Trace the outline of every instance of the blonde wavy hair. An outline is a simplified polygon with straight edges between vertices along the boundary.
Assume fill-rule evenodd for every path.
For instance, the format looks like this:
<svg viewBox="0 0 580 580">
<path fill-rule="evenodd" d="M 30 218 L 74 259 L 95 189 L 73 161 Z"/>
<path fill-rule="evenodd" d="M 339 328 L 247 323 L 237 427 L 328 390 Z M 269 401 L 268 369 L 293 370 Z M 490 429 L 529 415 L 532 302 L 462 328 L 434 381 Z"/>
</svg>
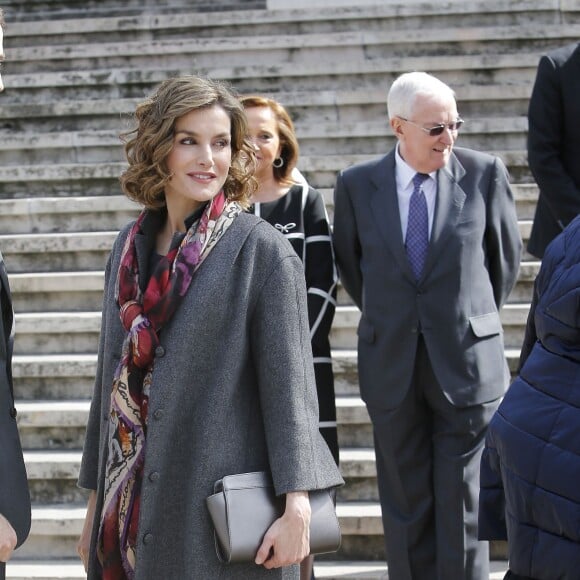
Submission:
<svg viewBox="0 0 580 580">
<path fill-rule="evenodd" d="M 135 112 L 137 127 L 121 134 L 126 156 L 129 166 L 120 177 L 121 187 L 128 197 L 150 209 L 162 208 L 166 204 L 164 189 L 171 177 L 167 164 L 167 158 L 173 147 L 176 121 L 191 111 L 219 106 L 227 113 L 231 121 L 231 138 L 232 156 L 231 165 L 223 188 L 228 201 L 236 201 L 245 208 L 249 206 L 251 196 L 257 187 L 257 183 L 253 175 L 256 163 L 254 149 L 247 137 L 248 130 L 246 116 L 237 96 L 231 88 L 220 82 L 211 79 L 190 75 L 165 80 L 148 99 L 138 105 Z"/>
</svg>

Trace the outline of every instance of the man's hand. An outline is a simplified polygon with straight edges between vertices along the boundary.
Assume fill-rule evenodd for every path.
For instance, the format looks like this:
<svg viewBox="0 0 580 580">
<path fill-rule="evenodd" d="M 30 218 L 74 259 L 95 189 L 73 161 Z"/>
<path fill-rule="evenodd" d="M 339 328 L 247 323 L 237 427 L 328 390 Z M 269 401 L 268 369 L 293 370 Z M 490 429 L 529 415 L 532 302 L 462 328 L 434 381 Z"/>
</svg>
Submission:
<svg viewBox="0 0 580 580">
<path fill-rule="evenodd" d="M 12 555 L 17 543 L 17 536 L 15 531 L 11 524 L 4 516 L 0 514 L 0 562 L 7 562 Z"/>
</svg>

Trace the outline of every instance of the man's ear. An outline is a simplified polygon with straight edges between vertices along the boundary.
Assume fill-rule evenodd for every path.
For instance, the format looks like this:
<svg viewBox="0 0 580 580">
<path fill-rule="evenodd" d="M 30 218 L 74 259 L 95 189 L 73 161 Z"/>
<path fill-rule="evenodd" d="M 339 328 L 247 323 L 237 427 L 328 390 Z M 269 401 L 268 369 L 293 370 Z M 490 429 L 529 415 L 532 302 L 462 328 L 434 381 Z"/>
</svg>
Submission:
<svg viewBox="0 0 580 580">
<path fill-rule="evenodd" d="M 403 125 L 402 120 L 397 117 L 392 117 L 389 122 L 393 132 L 395 136 L 399 139 L 403 134 Z"/>
</svg>

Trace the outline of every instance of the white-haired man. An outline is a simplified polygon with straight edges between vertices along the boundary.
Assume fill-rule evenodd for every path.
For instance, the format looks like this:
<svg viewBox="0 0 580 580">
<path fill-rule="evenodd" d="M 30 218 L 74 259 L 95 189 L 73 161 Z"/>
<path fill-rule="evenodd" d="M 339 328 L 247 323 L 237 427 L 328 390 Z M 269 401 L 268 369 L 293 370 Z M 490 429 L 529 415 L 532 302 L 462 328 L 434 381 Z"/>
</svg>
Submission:
<svg viewBox="0 0 580 580">
<path fill-rule="evenodd" d="M 358 330 L 358 368 L 361 393 L 373 422 L 378 480 L 390 580 L 489 580 L 489 545 L 477 540 L 479 463 L 487 425 L 507 385 L 508 377 L 499 312 L 517 278 L 521 247 L 514 201 L 505 167 L 497 157 L 454 146 L 462 123 L 452 89 L 436 78 L 420 71 L 401 75 L 391 86 L 387 101 L 390 125 L 398 142 L 394 149 L 382 158 L 348 168 L 338 175 L 335 191 L 334 243 L 342 283 L 362 312 Z"/>
</svg>

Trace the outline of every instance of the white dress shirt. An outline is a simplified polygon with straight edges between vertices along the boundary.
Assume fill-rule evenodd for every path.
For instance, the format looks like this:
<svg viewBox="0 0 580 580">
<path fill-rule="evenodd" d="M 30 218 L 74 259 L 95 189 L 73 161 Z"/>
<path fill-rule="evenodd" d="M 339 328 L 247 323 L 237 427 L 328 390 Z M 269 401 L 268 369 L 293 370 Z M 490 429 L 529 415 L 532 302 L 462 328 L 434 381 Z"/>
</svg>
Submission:
<svg viewBox="0 0 580 580">
<path fill-rule="evenodd" d="M 417 171 L 407 164 L 400 155 L 398 144 L 396 150 L 396 158 L 395 175 L 396 181 L 398 202 L 403 238 L 403 243 L 406 237 L 410 199 L 414 188 L 412 180 Z M 429 178 L 423 182 L 422 187 L 426 200 L 428 212 L 428 222 L 429 226 L 428 231 L 430 240 L 434 216 L 437 188 L 437 171 L 429 173 Z"/>
</svg>

